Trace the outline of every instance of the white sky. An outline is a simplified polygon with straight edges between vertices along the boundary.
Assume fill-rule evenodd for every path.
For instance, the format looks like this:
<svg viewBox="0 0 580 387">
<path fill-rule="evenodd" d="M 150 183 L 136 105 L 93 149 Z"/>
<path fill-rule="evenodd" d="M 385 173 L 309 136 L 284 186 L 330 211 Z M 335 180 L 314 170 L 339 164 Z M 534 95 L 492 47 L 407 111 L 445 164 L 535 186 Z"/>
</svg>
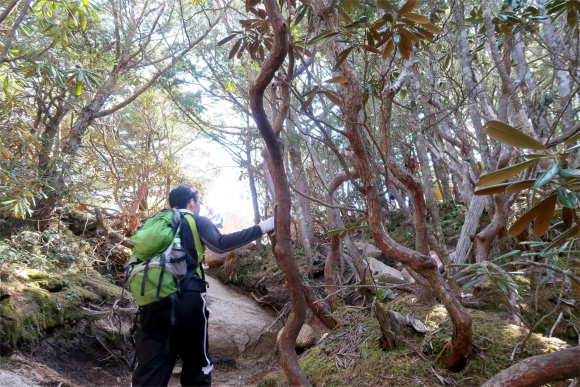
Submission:
<svg viewBox="0 0 580 387">
<path fill-rule="evenodd" d="M 224 220 L 224 232 L 233 232 L 253 225 L 253 210 L 248 180 L 246 179 L 239 180 L 240 173 L 240 169 L 225 150 L 218 144 L 205 139 L 201 139 L 195 142 L 196 147 L 201 147 L 209 153 L 209 161 L 215 168 L 219 168 L 219 175 L 211 180 L 209 187 L 203 194 L 203 203 L 221 214 Z M 216 171 L 206 170 L 207 175 L 212 174 Z M 185 159 L 185 162 L 189 164 L 193 161 Z"/>
</svg>

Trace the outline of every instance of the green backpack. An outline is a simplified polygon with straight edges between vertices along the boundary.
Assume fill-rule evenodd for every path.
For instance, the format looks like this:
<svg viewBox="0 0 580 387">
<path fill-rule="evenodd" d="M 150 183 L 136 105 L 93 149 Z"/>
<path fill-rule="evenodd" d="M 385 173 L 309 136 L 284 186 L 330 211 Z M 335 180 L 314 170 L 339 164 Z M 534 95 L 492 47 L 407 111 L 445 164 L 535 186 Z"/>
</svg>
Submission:
<svg viewBox="0 0 580 387">
<path fill-rule="evenodd" d="M 161 211 L 149 219 L 138 229 L 134 233 L 131 239 L 134 247 L 132 256 L 125 269 L 125 288 L 131 292 L 141 307 L 163 299 L 167 297 L 171 299 L 172 304 L 176 302 L 174 295 L 178 294 L 193 280 L 200 283 L 199 291 L 205 291 L 205 284 L 201 263 L 205 249 L 200 240 L 196 227 L 195 221 L 188 211 L 174 209 Z M 183 219 L 187 220 L 193 233 L 197 257 L 189 257 L 181 243 L 181 226 Z M 188 271 L 188 266 L 196 268 Z"/>
</svg>

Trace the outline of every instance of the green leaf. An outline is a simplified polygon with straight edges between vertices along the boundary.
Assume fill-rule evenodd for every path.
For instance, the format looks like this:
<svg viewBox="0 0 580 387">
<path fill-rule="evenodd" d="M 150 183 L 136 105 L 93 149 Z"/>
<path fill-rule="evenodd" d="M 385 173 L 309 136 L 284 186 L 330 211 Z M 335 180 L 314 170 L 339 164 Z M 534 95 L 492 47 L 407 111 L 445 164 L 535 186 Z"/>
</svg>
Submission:
<svg viewBox="0 0 580 387">
<path fill-rule="evenodd" d="M 344 231 L 344 229 L 334 229 L 336 230 L 332 230 L 328 232 L 328 236 L 332 236 L 340 233 Z"/>
<path fill-rule="evenodd" d="M 401 15 L 410 12 L 415 9 L 418 5 L 418 0 L 407 0 L 407 1 L 399 10 L 397 14 L 397 15 Z"/>
<path fill-rule="evenodd" d="M 565 169 L 559 171 L 559 175 L 564 178 L 573 177 L 580 177 L 580 170 L 576 169 Z"/>
<path fill-rule="evenodd" d="M 502 143 L 516 147 L 541 150 L 546 150 L 545 146 L 538 141 L 511 126 L 499 121 L 489 121 L 483 126 L 482 130 L 493 139 Z"/>
<path fill-rule="evenodd" d="M 220 46 L 224 44 L 232 39 L 236 37 L 237 34 L 233 34 L 223 39 L 217 43 L 217 46 Z"/>
<path fill-rule="evenodd" d="M 580 131 L 574 135 L 564 142 L 564 146 L 566 146 L 580 139 Z"/>
<path fill-rule="evenodd" d="M 430 23 L 430 19 L 428 17 L 414 13 L 408 12 L 402 15 L 402 16 L 416 23 L 422 24 L 426 24 Z"/>
<path fill-rule="evenodd" d="M 580 204 L 580 195 L 572 191 L 571 191 L 564 187 L 559 187 L 557 191 L 558 195 L 558 200 L 564 207 L 572 209 L 577 208 Z"/>
<path fill-rule="evenodd" d="M 347 234 L 347 233 L 346 229 L 344 232 L 339 235 L 339 239 L 341 239 L 341 240 L 345 238 Z"/>
<path fill-rule="evenodd" d="M 84 31 L 86 28 L 86 18 L 85 14 L 80 14 L 80 16 L 79 18 L 81 27 Z"/>
<path fill-rule="evenodd" d="M 385 294 L 385 292 L 383 288 L 379 288 L 378 290 L 377 288 L 377 298 L 381 300 L 384 298 Z"/>
<path fill-rule="evenodd" d="M 440 34 L 441 32 L 441 30 L 436 26 L 431 23 L 427 23 L 429 24 L 423 24 L 422 27 L 423 28 L 434 34 Z"/>
<path fill-rule="evenodd" d="M 332 34 L 334 32 L 331 30 L 325 30 L 312 38 L 312 39 L 309 40 L 307 44 L 310 45 L 315 43 L 321 40 L 328 35 Z"/>
<path fill-rule="evenodd" d="M 474 195 L 478 195 L 480 196 L 498 193 L 504 192 L 508 186 L 512 185 L 511 181 L 506 183 L 503 183 L 479 189 L 474 192 Z"/>
<path fill-rule="evenodd" d="M 80 81 L 79 80 L 76 84 L 75 94 L 78 95 L 80 95 L 82 91 L 82 82 Z"/>
<path fill-rule="evenodd" d="M 469 279 L 473 279 L 481 277 L 476 273 L 476 274 L 470 274 L 466 276 L 460 278 L 455 281 L 459 283 L 469 278 Z"/>
<path fill-rule="evenodd" d="M 548 242 L 538 241 L 525 241 L 519 243 L 523 245 L 528 245 L 532 247 L 540 246 L 548 244 Z"/>
<path fill-rule="evenodd" d="M 331 102 L 340 108 L 344 107 L 343 106 L 343 102 L 341 101 L 339 97 L 338 97 L 334 94 L 328 91 L 323 91 L 322 94 L 323 94 L 328 98 L 329 98 Z"/>
<path fill-rule="evenodd" d="M 520 172 L 531 166 L 535 165 L 540 159 L 533 159 L 515 165 L 504 168 L 494 172 L 489 173 L 485 175 L 481 176 L 479 181 L 476 185 L 476 187 L 485 187 L 503 182 L 514 176 Z"/>
<path fill-rule="evenodd" d="M 426 39 L 430 41 L 434 39 L 434 34 L 422 28 L 418 27 L 416 27 L 417 31 L 422 34 L 425 38 Z M 451 60 L 451 55 L 447 55 L 445 64 L 446 62 L 445 68 L 447 68 L 450 60 Z"/>
<path fill-rule="evenodd" d="M 513 224 L 508 232 L 508 237 L 514 237 L 520 234 L 545 208 L 548 200 L 551 202 L 556 195 L 551 195 L 551 196 L 541 201 L 531 208 L 525 213 Z"/>
<path fill-rule="evenodd" d="M 352 13 L 353 9 L 353 7 L 360 8 L 362 8 L 362 6 L 358 0 L 343 0 L 342 4 L 344 9 L 347 13 Z"/>
<path fill-rule="evenodd" d="M 446 266 L 450 268 L 460 267 L 464 267 L 471 266 L 471 264 L 457 263 L 453 263 L 455 264 L 450 264 Z"/>
<path fill-rule="evenodd" d="M 305 15 L 308 9 L 309 9 L 309 5 L 302 5 L 296 14 L 295 18 L 292 22 L 294 25 L 298 25 Z"/>
<path fill-rule="evenodd" d="M 336 64 L 334 68 L 334 71 L 336 71 L 348 57 L 348 56 L 350 53 L 355 47 L 350 47 L 344 50 L 338 55 Z"/>
<path fill-rule="evenodd" d="M 344 83 L 348 82 L 348 78 L 343 76 L 339 76 L 323 81 L 326 83 Z"/>
<path fill-rule="evenodd" d="M 516 255 L 517 255 L 521 253 L 521 250 L 516 250 L 500 256 L 492 260 L 492 262 L 493 262 L 510 257 Z"/>
<path fill-rule="evenodd" d="M 384 61 L 391 55 L 394 50 L 394 44 L 393 39 L 389 39 L 386 45 L 382 55 L 382 60 Z"/>
<path fill-rule="evenodd" d="M 244 39 L 245 38 L 241 38 L 235 43 L 231 50 L 229 55 L 228 60 L 230 60 L 234 58 Z"/>
<path fill-rule="evenodd" d="M 542 202 L 544 204 L 541 211 L 538 214 L 535 220 L 533 232 L 535 236 L 539 237 L 545 234 L 549 227 L 553 217 L 555 206 L 557 202 L 557 195 L 552 195 Z"/>
<path fill-rule="evenodd" d="M 545 284 L 553 274 L 554 272 L 554 270 L 552 269 L 548 269 L 546 275 L 546 277 L 540 281 L 539 286 L 541 286 Z M 556 266 L 556 261 L 554 261 L 549 264 L 552 266 Z"/>
<path fill-rule="evenodd" d="M 499 282 L 495 282 L 505 294 L 509 294 L 509 290 L 505 287 L 505 285 L 498 281 Z"/>
<path fill-rule="evenodd" d="M 352 226 L 357 226 L 368 219 L 365 218 L 361 218 L 351 223 Z"/>
<path fill-rule="evenodd" d="M 319 87 L 317 85 L 312 91 L 308 93 L 308 97 L 303 103 L 301 106 L 301 111 L 302 113 L 307 110 L 310 105 L 317 94 L 318 92 Z"/>
<path fill-rule="evenodd" d="M 389 12 L 393 10 L 393 8 L 389 1 L 387 0 L 377 0 L 377 8 L 382 9 Z"/>
<path fill-rule="evenodd" d="M 476 284 L 482 281 L 483 281 L 484 278 L 480 278 L 470 282 L 461 287 L 465 289 L 475 285 Z"/>
<path fill-rule="evenodd" d="M 527 189 L 532 187 L 536 181 L 535 179 L 528 179 L 530 180 L 525 180 L 517 182 L 510 184 L 506 190 L 506 194 L 511 194 L 519 192 L 523 190 L 523 189 Z"/>
<path fill-rule="evenodd" d="M 493 277 L 499 282 L 505 283 L 509 288 L 512 288 L 509 290 L 518 289 L 519 289 L 519 285 L 518 285 L 512 281 L 506 279 L 500 276 L 500 274 L 494 274 Z"/>
<path fill-rule="evenodd" d="M 544 185 L 550 183 L 553 179 L 558 173 L 560 169 L 559 168 L 559 163 L 556 163 L 549 168 L 541 174 L 534 184 L 534 188 L 536 188 Z"/>
<path fill-rule="evenodd" d="M 547 246 L 544 250 L 545 251 L 546 251 L 552 248 L 557 247 L 564 243 L 567 239 L 578 234 L 579 229 L 579 225 L 575 225 L 575 226 L 567 230 L 554 239 L 551 244 Z"/>
<path fill-rule="evenodd" d="M 562 213 L 563 222 L 565 226 L 566 229 L 570 228 L 573 224 L 574 212 L 571 208 L 565 207 L 564 206 Z M 560 203 L 562 202 L 560 199 Z"/>
</svg>

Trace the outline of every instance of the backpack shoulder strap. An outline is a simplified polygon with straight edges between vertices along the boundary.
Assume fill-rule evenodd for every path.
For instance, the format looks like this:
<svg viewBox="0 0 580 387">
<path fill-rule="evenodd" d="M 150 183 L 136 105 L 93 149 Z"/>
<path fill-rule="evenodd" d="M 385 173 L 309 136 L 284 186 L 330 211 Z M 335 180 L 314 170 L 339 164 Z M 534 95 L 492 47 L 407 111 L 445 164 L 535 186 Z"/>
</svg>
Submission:
<svg viewBox="0 0 580 387">
<path fill-rule="evenodd" d="M 185 219 L 187 220 L 189 224 L 192 231 L 195 243 L 196 250 L 198 251 L 198 256 L 201 251 L 202 254 L 205 250 L 205 247 L 201 242 L 198 232 L 197 233 L 196 223 L 193 217 L 189 214 L 184 214 Z"/>
<path fill-rule="evenodd" d="M 195 245 L 196 252 L 198 256 L 196 257 L 198 266 L 197 271 L 201 278 L 203 274 L 201 267 L 201 264 L 206 247 L 201 242 L 199 235 L 197 231 L 196 222 L 191 214 L 185 213 L 184 217 L 188 222 L 193 234 Z"/>
</svg>

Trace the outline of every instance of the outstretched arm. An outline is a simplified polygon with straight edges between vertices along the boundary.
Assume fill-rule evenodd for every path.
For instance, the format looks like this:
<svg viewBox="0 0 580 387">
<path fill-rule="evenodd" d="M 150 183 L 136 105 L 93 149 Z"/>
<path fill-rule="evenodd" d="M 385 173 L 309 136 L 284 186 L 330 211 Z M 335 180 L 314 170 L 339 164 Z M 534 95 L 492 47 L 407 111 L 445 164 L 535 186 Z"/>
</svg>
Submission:
<svg viewBox="0 0 580 387">
<path fill-rule="evenodd" d="M 223 253 L 234 250 L 259 238 L 263 235 L 262 228 L 258 225 L 236 232 L 228 234 L 221 234 L 215 225 L 207 218 L 200 216 L 194 216 L 198 233 L 203 244 L 204 244 L 211 250 L 217 253 Z"/>
</svg>

